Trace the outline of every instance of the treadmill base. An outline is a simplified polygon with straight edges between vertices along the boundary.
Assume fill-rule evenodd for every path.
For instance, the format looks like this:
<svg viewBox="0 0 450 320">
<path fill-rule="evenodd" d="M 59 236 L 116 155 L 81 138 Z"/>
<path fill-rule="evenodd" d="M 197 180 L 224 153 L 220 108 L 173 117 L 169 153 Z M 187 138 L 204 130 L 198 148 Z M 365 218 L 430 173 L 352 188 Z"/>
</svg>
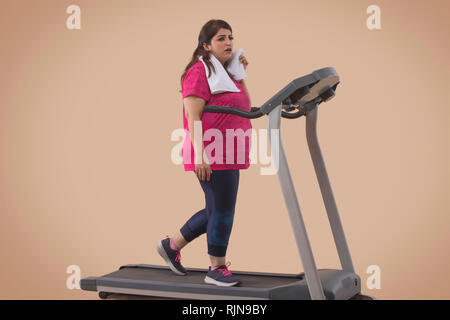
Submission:
<svg viewBox="0 0 450 320">
<path fill-rule="evenodd" d="M 250 299 L 255 300 L 262 299 L 309 300 L 310 296 L 304 273 L 298 275 L 288 274 L 257 273 L 233 271 L 242 281 L 241 286 L 227 287 L 222 287 L 206 284 L 203 280 L 207 272 L 207 269 L 187 269 L 188 273 L 186 276 L 178 276 L 167 267 L 141 264 L 122 266 L 119 270 L 100 277 L 90 277 L 82 279 L 80 283 L 82 290 L 98 291 L 101 298 L 107 298 L 110 293 L 143 296 L 149 296 L 180 299 L 206 299 L 221 300 L 240 299 L 238 300 Z M 354 298 L 360 294 L 360 277 L 353 273 L 340 270 L 322 269 L 318 271 L 324 291 L 326 299 L 335 300 L 344 300 Z"/>
</svg>

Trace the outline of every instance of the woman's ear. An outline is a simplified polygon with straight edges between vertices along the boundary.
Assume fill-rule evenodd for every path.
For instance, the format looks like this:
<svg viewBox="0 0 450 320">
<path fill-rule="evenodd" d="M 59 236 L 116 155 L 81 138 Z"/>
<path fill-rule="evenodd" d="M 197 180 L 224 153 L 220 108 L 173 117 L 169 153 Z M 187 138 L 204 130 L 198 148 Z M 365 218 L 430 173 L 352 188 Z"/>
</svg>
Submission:
<svg viewBox="0 0 450 320">
<path fill-rule="evenodd" d="M 207 51 L 209 52 L 211 49 L 210 50 L 210 45 L 207 45 L 204 41 L 203 46 L 203 48 Z"/>
</svg>

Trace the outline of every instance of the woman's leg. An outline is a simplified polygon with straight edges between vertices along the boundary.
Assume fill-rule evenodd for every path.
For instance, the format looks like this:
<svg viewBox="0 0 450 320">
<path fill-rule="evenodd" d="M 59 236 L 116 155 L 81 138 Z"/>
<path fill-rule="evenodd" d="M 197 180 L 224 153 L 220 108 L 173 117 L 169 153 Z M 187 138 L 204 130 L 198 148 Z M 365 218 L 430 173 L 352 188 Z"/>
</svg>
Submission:
<svg viewBox="0 0 450 320">
<path fill-rule="evenodd" d="M 211 186 L 212 192 L 214 196 L 214 210 L 210 211 L 207 229 L 208 251 L 211 261 L 211 265 L 204 279 L 205 283 L 210 284 L 229 287 L 241 283 L 241 280 L 232 273 L 228 268 L 225 257 L 232 228 L 234 217 L 235 208 L 239 179 L 239 170 L 214 171 L 214 182 Z"/>
<path fill-rule="evenodd" d="M 210 209 L 206 212 L 209 214 L 207 228 L 207 233 L 208 253 L 213 266 L 225 265 L 225 258 L 229 240 L 232 229 L 234 217 L 237 194 L 239 181 L 239 170 L 221 170 L 219 171 L 214 171 L 211 177 L 210 183 L 206 182 L 201 182 L 205 189 L 209 188 L 209 194 L 213 197 L 210 201 Z"/>
<path fill-rule="evenodd" d="M 173 240 L 178 248 L 181 249 L 189 243 L 201 235 L 207 232 L 207 228 L 209 216 L 214 204 L 212 191 L 209 185 L 201 184 L 203 190 L 205 195 L 205 208 L 199 211 L 192 216 L 181 228 L 176 234 L 173 238 Z M 200 184 L 202 182 L 199 180 Z"/>
<path fill-rule="evenodd" d="M 180 249 L 193 240 L 202 234 L 207 233 L 208 253 L 210 256 L 212 266 L 225 265 L 225 257 L 229 239 L 232 229 L 239 179 L 239 170 L 217 170 L 212 173 L 209 181 L 203 181 L 199 180 L 205 195 L 205 209 L 201 210 L 192 216 L 183 226 L 173 239 L 177 247 Z"/>
</svg>

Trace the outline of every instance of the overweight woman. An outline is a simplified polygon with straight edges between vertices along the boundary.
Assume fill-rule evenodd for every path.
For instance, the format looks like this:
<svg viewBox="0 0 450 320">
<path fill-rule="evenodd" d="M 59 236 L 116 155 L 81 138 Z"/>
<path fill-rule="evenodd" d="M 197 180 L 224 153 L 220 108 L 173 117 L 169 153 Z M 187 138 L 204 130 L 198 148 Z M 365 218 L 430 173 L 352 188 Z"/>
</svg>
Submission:
<svg viewBox="0 0 450 320">
<path fill-rule="evenodd" d="M 208 253 L 211 263 L 204 281 L 209 284 L 224 286 L 233 286 L 242 283 L 228 268 L 226 261 L 226 253 L 234 218 L 240 171 L 249 168 L 250 138 L 237 139 L 227 136 L 227 129 L 248 131 L 252 129 L 250 120 L 235 115 L 227 114 L 202 113 L 205 105 L 227 106 L 250 111 L 250 100 L 244 80 L 236 81 L 227 69 L 232 57 L 233 49 L 232 27 L 224 20 L 210 20 L 202 28 L 198 37 L 198 44 L 189 63 L 181 77 L 181 83 L 183 102 L 183 125 L 187 134 L 182 148 L 184 169 L 195 173 L 205 196 L 205 207 L 190 218 L 174 235 L 158 242 L 157 249 L 172 271 L 180 275 L 185 275 L 186 271 L 180 261 L 180 250 L 199 236 L 206 233 Z M 211 94 L 207 74 L 211 77 L 216 71 L 212 62 L 216 58 L 224 68 L 226 73 L 236 86 L 239 92 L 226 92 Z M 222 133 L 222 153 L 215 154 L 214 161 L 203 155 L 208 144 L 214 142 L 202 138 L 209 129 Z M 242 54 L 239 59 L 246 70 L 248 63 L 246 59 Z M 194 137 L 194 127 L 197 123 L 195 134 L 201 137 Z"/>
</svg>

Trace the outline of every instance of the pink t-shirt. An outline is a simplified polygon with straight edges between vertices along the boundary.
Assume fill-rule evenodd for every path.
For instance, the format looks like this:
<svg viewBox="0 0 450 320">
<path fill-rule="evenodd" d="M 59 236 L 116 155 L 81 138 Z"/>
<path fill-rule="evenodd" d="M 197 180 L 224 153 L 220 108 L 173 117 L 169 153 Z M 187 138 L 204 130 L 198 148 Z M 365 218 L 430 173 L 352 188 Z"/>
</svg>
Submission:
<svg viewBox="0 0 450 320">
<path fill-rule="evenodd" d="M 249 119 L 230 114 L 209 113 L 204 112 L 201 119 L 202 123 L 203 140 L 206 156 L 207 156 L 212 170 L 246 169 L 250 166 L 249 155 L 251 144 L 251 135 L 252 127 Z M 183 98 L 193 95 L 201 98 L 207 101 L 205 105 L 224 106 L 250 111 L 250 100 L 242 84 L 232 79 L 240 92 L 227 92 L 216 94 L 211 94 L 208 82 L 206 76 L 206 71 L 203 62 L 199 61 L 188 70 L 182 83 L 182 96 Z M 185 115 L 185 107 L 183 102 L 183 125 L 186 135 L 182 150 L 182 154 L 185 171 L 191 171 L 195 170 L 194 151 L 191 141 L 187 119 Z"/>
</svg>

